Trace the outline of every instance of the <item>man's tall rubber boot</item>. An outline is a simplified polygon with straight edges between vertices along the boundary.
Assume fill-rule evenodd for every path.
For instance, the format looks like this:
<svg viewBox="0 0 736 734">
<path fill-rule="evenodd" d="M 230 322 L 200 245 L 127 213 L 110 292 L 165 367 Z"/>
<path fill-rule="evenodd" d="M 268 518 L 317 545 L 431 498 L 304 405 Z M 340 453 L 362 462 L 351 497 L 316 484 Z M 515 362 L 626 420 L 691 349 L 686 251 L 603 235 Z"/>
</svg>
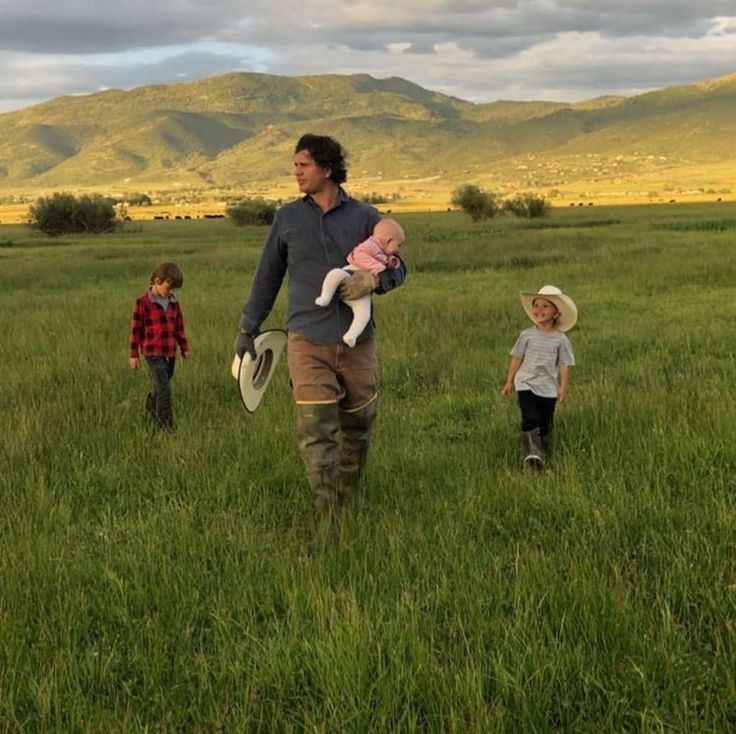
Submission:
<svg viewBox="0 0 736 734">
<path fill-rule="evenodd" d="M 364 500 L 364 494 L 361 482 L 368 454 L 373 425 L 377 412 L 377 399 L 373 401 L 359 410 L 350 412 L 340 410 L 339 415 L 339 422 L 342 433 L 341 454 L 339 478 L 339 490 L 342 503 L 362 507 Z"/>
<path fill-rule="evenodd" d="M 319 514 L 318 529 L 313 543 L 314 551 L 324 546 L 334 532 L 339 514 L 340 508 L 338 485 L 340 462 L 340 450 L 338 440 L 339 418 L 339 409 L 337 404 L 325 405 L 297 405 L 297 435 L 300 451 L 303 459 L 314 504 Z"/>
</svg>

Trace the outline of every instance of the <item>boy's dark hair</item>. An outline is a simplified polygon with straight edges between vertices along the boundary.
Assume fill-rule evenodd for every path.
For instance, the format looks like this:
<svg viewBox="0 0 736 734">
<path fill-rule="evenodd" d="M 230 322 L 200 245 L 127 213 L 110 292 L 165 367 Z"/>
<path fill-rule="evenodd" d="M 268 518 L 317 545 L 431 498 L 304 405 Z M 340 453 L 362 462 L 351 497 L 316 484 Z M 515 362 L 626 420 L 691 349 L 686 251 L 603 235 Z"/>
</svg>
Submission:
<svg viewBox="0 0 736 734">
<path fill-rule="evenodd" d="M 340 143 L 331 137 L 309 133 L 302 136 L 297 143 L 294 152 L 307 151 L 320 167 L 331 170 L 330 178 L 335 184 L 339 185 L 347 181 L 347 167 L 346 163 L 347 153 Z"/>
<path fill-rule="evenodd" d="M 183 276 L 182 272 L 176 263 L 172 262 L 163 262 L 158 265 L 151 275 L 149 283 L 154 284 L 157 278 L 163 282 L 168 282 L 172 288 L 180 288 L 183 284 Z"/>
</svg>

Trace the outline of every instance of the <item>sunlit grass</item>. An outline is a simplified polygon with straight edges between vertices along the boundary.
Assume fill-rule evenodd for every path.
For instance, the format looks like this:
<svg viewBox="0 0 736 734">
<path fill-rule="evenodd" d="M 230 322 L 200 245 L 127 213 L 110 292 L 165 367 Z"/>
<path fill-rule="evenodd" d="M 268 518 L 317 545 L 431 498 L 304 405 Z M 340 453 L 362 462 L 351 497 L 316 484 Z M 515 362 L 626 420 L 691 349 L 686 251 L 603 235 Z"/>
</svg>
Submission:
<svg viewBox="0 0 736 734">
<path fill-rule="evenodd" d="M 409 279 L 403 289 L 375 300 L 382 373 L 380 414 L 368 471 L 369 503 L 363 514 L 347 517 L 337 544 L 313 559 L 304 552 L 315 522 L 293 432 L 294 413 L 282 364 L 257 415 L 245 414 L 229 373 L 233 337 L 266 231 L 234 228 L 224 221 L 148 222 L 110 237 L 48 240 L 19 227 L 0 227 L 0 286 L 2 392 L 0 400 L 0 731 L 611 731 L 727 731 L 736 724 L 733 628 L 736 613 L 734 355 L 730 307 L 736 262 L 731 256 L 732 229 L 699 227 L 700 222 L 735 219 L 735 209 L 700 206 L 558 211 L 542 225 L 505 219 L 474 226 L 462 214 L 404 214 Z M 510 346 L 526 323 L 517 292 L 550 282 L 575 297 L 582 318 L 570 335 L 577 355 L 568 402 L 557 410 L 558 433 L 551 469 L 534 478 L 521 472 L 517 404 L 500 396 Z M 179 434 L 174 438 L 151 434 L 142 414 L 147 376 L 127 369 L 127 329 L 132 305 L 158 260 L 177 260 L 186 278 L 180 294 L 192 348 L 191 361 L 179 361 L 173 387 Z M 282 326 L 285 306 L 281 297 L 267 326 Z"/>
</svg>

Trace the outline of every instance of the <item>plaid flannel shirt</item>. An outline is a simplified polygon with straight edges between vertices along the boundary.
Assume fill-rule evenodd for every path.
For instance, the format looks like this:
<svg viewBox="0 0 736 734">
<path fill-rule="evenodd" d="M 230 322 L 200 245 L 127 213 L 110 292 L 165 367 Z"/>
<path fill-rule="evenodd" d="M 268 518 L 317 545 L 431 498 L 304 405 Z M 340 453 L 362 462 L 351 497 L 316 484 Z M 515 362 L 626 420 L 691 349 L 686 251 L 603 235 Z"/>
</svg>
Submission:
<svg viewBox="0 0 736 734">
<path fill-rule="evenodd" d="M 178 343 L 183 355 L 189 352 L 188 344 L 184 329 L 184 323 L 182 313 L 178 301 L 174 299 L 170 300 L 166 310 L 152 300 L 148 291 L 136 300 L 130 327 L 130 358 L 138 358 L 141 351 L 146 356 L 175 357 Z"/>
</svg>

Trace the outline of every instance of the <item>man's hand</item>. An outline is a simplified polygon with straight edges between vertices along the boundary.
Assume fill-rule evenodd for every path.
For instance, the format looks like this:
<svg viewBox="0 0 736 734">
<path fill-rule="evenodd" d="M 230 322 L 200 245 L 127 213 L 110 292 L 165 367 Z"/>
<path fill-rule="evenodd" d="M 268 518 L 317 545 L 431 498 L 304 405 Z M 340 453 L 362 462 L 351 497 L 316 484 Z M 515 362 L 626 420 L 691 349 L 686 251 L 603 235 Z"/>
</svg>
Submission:
<svg viewBox="0 0 736 734">
<path fill-rule="evenodd" d="M 242 359 L 246 352 L 250 355 L 251 359 L 254 363 L 257 358 L 253 336 L 245 332 L 240 331 L 235 341 L 235 351 L 239 358 Z"/>
<path fill-rule="evenodd" d="M 366 270 L 357 270 L 348 278 L 343 281 L 339 288 L 339 296 L 343 301 L 355 300 L 371 294 L 375 290 L 378 285 L 378 278 L 370 272 Z"/>
</svg>

